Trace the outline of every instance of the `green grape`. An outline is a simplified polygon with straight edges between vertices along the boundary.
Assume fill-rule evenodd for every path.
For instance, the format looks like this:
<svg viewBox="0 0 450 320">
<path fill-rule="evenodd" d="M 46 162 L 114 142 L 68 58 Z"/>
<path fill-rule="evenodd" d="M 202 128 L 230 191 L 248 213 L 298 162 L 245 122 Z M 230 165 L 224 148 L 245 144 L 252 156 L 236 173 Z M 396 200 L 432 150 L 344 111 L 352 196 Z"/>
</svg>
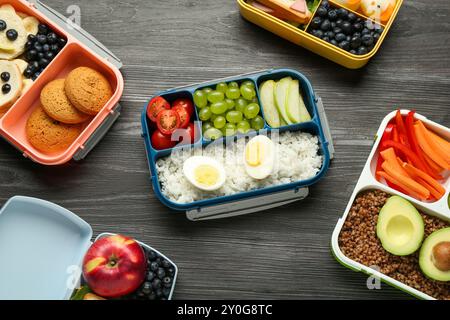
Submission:
<svg viewBox="0 0 450 320">
<path fill-rule="evenodd" d="M 264 120 L 261 116 L 257 115 L 254 119 L 251 120 L 251 127 L 256 130 L 260 130 L 264 128 L 265 124 Z"/>
<path fill-rule="evenodd" d="M 244 98 L 240 98 L 235 101 L 235 108 L 237 111 L 244 112 L 246 105 L 247 107 L 247 102 Z"/>
<path fill-rule="evenodd" d="M 210 108 L 212 113 L 217 114 L 221 114 L 226 112 L 228 108 L 227 103 L 224 101 L 221 101 L 211 104 Z"/>
<path fill-rule="evenodd" d="M 228 85 L 229 88 L 239 88 L 239 84 L 236 82 L 230 82 Z"/>
<path fill-rule="evenodd" d="M 222 127 L 222 132 L 224 136 L 231 136 L 236 134 L 236 127 L 235 125 L 231 123 L 227 123 L 224 127 L 223 129 Z"/>
<path fill-rule="evenodd" d="M 222 83 L 217 84 L 216 88 L 216 92 L 217 91 L 221 92 L 225 94 L 228 88 L 228 85 L 227 84 L 222 82 Z"/>
<path fill-rule="evenodd" d="M 231 123 L 237 123 L 243 120 L 243 113 L 239 111 L 229 111 L 226 116 L 227 121 Z"/>
<path fill-rule="evenodd" d="M 227 92 L 226 93 L 226 97 L 230 99 L 236 100 L 237 99 L 241 96 L 241 92 L 240 92 L 239 88 L 228 88 Z"/>
<path fill-rule="evenodd" d="M 208 100 L 210 103 L 214 103 L 218 102 L 223 101 L 225 97 L 223 92 L 217 91 L 211 91 L 208 95 Z"/>
<path fill-rule="evenodd" d="M 209 128 L 208 130 L 204 132 L 204 135 L 205 139 L 212 140 L 216 140 L 222 137 L 223 135 L 222 131 L 218 129 L 213 127 L 214 128 Z"/>
<path fill-rule="evenodd" d="M 260 108 L 258 104 L 254 103 L 250 103 L 252 104 L 248 104 L 244 110 L 244 114 L 247 119 L 252 119 L 256 117 L 259 113 L 260 112 Z"/>
<path fill-rule="evenodd" d="M 259 104 L 258 98 L 255 96 L 251 101 L 251 103 L 255 103 Z"/>
<path fill-rule="evenodd" d="M 204 93 L 206 97 L 210 92 L 214 91 L 212 89 L 208 87 L 209 88 L 205 88 L 202 90 Z"/>
<path fill-rule="evenodd" d="M 226 98 L 225 101 L 227 105 L 227 109 L 229 110 L 233 110 L 235 106 L 235 101 L 231 99 Z"/>
<path fill-rule="evenodd" d="M 212 114 L 212 113 L 209 107 L 203 107 L 199 112 L 199 117 L 201 121 L 206 121 L 210 119 Z"/>
<path fill-rule="evenodd" d="M 206 106 L 208 102 L 207 101 L 207 97 L 203 91 L 201 90 L 196 90 L 194 94 L 194 101 L 195 105 L 199 108 L 202 108 Z"/>
<path fill-rule="evenodd" d="M 222 129 L 226 124 L 226 120 L 225 117 L 221 116 L 217 116 L 215 120 L 214 121 L 214 127 L 218 129 Z"/>
<path fill-rule="evenodd" d="M 208 130 L 208 129 L 213 127 L 212 123 L 209 121 L 204 121 L 202 124 L 202 132 L 204 132 Z"/>
<path fill-rule="evenodd" d="M 241 85 L 240 91 L 241 95 L 247 100 L 251 100 L 256 96 L 256 92 L 255 89 L 243 85 L 242 87 Z"/>
<path fill-rule="evenodd" d="M 241 133 L 245 134 L 249 132 L 251 128 L 250 123 L 246 120 L 242 120 L 244 121 L 240 121 L 237 125 L 237 131 Z"/>
<path fill-rule="evenodd" d="M 242 86 L 246 86 L 254 90 L 255 90 L 255 86 L 253 82 L 253 81 L 248 80 L 244 82 L 243 81 Z"/>
</svg>

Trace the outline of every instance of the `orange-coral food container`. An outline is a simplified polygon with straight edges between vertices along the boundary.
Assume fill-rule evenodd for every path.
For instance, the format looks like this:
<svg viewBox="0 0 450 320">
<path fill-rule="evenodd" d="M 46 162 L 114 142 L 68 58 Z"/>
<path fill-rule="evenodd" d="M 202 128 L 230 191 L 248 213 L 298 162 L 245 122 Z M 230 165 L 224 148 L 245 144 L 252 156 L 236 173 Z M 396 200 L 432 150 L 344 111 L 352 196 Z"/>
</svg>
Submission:
<svg viewBox="0 0 450 320">
<path fill-rule="evenodd" d="M 53 32 L 66 39 L 67 43 L 63 48 L 38 77 L 31 86 L 9 109 L 0 120 L 0 135 L 22 152 L 24 156 L 38 163 L 46 165 L 58 165 L 66 163 L 72 159 L 77 160 L 83 159 L 101 139 L 120 115 L 120 109 L 119 100 L 123 93 L 124 83 L 120 69 L 122 65 L 119 59 L 114 56 L 111 52 L 84 30 L 69 23 L 66 18 L 47 6 L 36 0 L 0 0 L 0 5 L 11 5 L 18 12 L 37 18 L 39 22 L 47 25 Z M 96 116 L 84 125 L 82 132 L 74 142 L 67 149 L 54 153 L 43 153 L 32 146 L 26 137 L 26 124 L 30 114 L 40 105 L 40 94 L 45 85 L 53 80 L 63 78 L 72 70 L 81 66 L 89 67 L 96 70 L 105 76 L 109 82 L 113 91 L 113 95 Z"/>
</svg>

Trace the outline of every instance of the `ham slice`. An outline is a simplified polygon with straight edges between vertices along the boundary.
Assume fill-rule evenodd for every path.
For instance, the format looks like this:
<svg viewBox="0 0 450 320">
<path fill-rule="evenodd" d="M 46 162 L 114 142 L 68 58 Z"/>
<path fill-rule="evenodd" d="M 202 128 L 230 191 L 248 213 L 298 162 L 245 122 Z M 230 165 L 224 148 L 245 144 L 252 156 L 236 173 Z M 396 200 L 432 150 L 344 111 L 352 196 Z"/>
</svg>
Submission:
<svg viewBox="0 0 450 320">
<path fill-rule="evenodd" d="M 306 0 L 297 0 L 290 8 L 294 10 L 302 13 L 306 13 L 307 11 L 307 7 Z"/>
</svg>

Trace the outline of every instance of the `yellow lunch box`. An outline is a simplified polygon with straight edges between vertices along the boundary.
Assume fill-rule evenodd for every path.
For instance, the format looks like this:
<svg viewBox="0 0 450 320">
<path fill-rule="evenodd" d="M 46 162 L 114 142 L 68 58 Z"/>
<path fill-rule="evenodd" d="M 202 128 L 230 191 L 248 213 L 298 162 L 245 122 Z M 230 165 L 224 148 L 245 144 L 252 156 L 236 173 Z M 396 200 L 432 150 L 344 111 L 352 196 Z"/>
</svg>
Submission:
<svg viewBox="0 0 450 320">
<path fill-rule="evenodd" d="M 310 22 L 306 26 L 304 30 L 259 9 L 248 3 L 247 0 L 237 0 L 240 10 L 241 15 L 247 20 L 293 43 L 303 47 L 343 66 L 350 69 L 357 69 L 362 67 L 367 64 L 372 57 L 377 53 L 398 13 L 399 10 L 403 3 L 403 0 L 396 0 L 396 4 L 391 16 L 386 24 L 375 22 L 382 26 L 384 30 L 373 49 L 368 53 L 364 55 L 355 55 L 319 38 L 312 35 L 307 32 Z M 327 0 L 331 5 L 338 8 L 344 8 L 362 18 L 368 20 L 372 20 L 359 12 L 356 12 L 332 0 Z M 315 16 L 316 12 L 314 12 L 313 17 Z"/>
</svg>

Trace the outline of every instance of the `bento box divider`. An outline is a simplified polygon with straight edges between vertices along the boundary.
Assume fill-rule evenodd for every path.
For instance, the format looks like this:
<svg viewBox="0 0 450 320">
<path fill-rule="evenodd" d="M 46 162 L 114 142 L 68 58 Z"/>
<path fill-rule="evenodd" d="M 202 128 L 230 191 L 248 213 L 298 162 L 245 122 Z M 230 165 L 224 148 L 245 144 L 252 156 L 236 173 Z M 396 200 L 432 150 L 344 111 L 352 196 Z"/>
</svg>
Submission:
<svg viewBox="0 0 450 320">
<path fill-rule="evenodd" d="M 220 204 L 212 206 L 200 208 L 188 211 L 186 213 L 187 218 L 192 221 L 198 221 L 218 219 L 226 218 L 264 211 L 270 209 L 278 207 L 304 199 L 309 195 L 309 187 L 304 187 L 298 189 L 283 191 L 267 195 L 235 201 L 230 203 Z"/>
<path fill-rule="evenodd" d="M 123 65 L 120 59 L 116 56 L 93 36 L 79 26 L 75 25 L 67 18 L 63 15 L 58 12 L 47 5 L 38 0 L 28 0 L 31 5 L 48 17 L 51 21 L 55 23 L 66 32 L 86 46 L 98 55 L 108 61 L 116 67 L 120 69 Z"/>
<path fill-rule="evenodd" d="M 330 155 L 330 159 L 331 161 L 334 157 L 335 149 L 334 147 L 333 138 L 331 134 L 331 131 L 326 113 L 324 107 L 322 99 L 319 97 L 317 97 L 316 102 L 317 107 L 319 116 L 321 122 L 325 137 L 327 141 L 328 145 L 327 147 Z"/>
<path fill-rule="evenodd" d="M 83 160 L 96 145 L 100 142 L 116 121 L 119 117 L 121 113 L 121 105 L 117 104 L 110 112 L 110 113 L 100 126 L 99 126 L 83 146 L 73 157 L 74 160 L 77 161 Z"/>
</svg>

